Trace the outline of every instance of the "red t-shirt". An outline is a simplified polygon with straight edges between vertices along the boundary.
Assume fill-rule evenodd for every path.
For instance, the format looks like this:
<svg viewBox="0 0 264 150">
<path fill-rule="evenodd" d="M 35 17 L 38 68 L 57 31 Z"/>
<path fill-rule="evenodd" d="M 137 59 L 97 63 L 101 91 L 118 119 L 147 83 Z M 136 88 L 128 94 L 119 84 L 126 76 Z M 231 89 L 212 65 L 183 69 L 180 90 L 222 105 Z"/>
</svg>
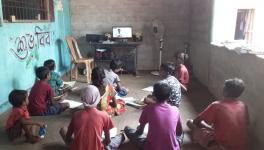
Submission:
<svg viewBox="0 0 264 150">
<path fill-rule="evenodd" d="M 113 128 L 113 123 L 110 117 L 106 112 L 100 111 L 95 108 L 90 108 L 75 113 L 68 128 L 67 137 L 71 137 L 73 133 L 74 137 L 74 138 L 70 145 L 70 150 L 104 150 L 104 146 L 102 142 L 102 134 L 103 130 L 105 132 Z"/>
<path fill-rule="evenodd" d="M 207 107 L 199 116 L 199 118 L 200 118 L 205 121 L 205 122 L 214 126 L 215 132 L 214 139 L 219 143 L 223 145 L 226 149 L 227 150 L 246 150 L 247 148 L 247 144 L 248 122 L 249 118 L 248 117 L 248 113 L 246 105 L 242 102 L 237 100 L 226 100 L 228 99 L 214 102 Z"/>
<path fill-rule="evenodd" d="M 48 105 L 52 105 L 51 104 L 52 97 L 54 97 L 54 92 L 51 87 L 47 82 L 39 80 L 39 81 L 36 82 L 32 88 L 29 95 L 29 102 L 28 109 L 30 113 L 30 115 L 42 115 L 46 110 Z"/>
<path fill-rule="evenodd" d="M 187 89 L 189 82 L 189 74 L 187 68 L 184 66 L 186 65 L 180 64 L 181 65 L 177 67 L 177 77 L 181 84 L 183 84 Z"/>
<path fill-rule="evenodd" d="M 6 128 L 5 126 L 6 130 L 7 130 L 15 125 L 19 119 L 20 120 L 22 118 L 26 119 L 30 119 L 29 113 L 26 106 L 22 106 L 20 107 L 14 107 L 11 112 L 8 118 L 6 124 Z"/>
</svg>

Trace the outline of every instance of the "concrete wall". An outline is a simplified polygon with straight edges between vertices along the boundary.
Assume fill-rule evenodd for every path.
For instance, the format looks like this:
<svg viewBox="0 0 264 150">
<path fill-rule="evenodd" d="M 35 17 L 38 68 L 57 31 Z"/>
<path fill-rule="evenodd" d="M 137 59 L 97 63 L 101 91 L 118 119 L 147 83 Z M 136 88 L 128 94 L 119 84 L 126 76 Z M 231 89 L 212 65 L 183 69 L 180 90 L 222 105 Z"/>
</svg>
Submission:
<svg viewBox="0 0 264 150">
<path fill-rule="evenodd" d="M 196 0 L 190 2 L 190 10 L 191 14 L 190 21 L 190 36 L 191 50 L 190 59 L 193 66 L 193 71 L 195 75 L 204 85 L 208 85 L 209 71 L 208 73 L 209 68 L 210 44 L 211 37 L 210 33 L 211 29 L 212 11 L 213 0 Z"/>
<path fill-rule="evenodd" d="M 243 79 L 246 84 L 246 89 L 240 99 L 248 105 L 249 111 L 251 124 L 250 125 L 250 130 L 253 136 L 258 142 L 254 141 L 254 148 L 252 147 L 249 149 L 262 149 L 264 141 L 263 137 L 264 133 L 263 127 L 264 125 L 264 120 L 261 114 L 264 112 L 263 106 L 264 104 L 263 98 L 264 96 L 264 82 L 263 78 L 264 74 L 264 59 L 255 55 L 249 54 L 239 54 L 232 50 L 222 47 L 214 46 L 210 44 L 212 15 L 213 15 L 213 1 L 209 0 L 196 0 L 191 2 L 191 19 L 190 23 L 191 25 L 190 30 L 191 52 L 191 61 L 193 65 L 194 74 L 203 84 L 207 86 L 210 91 L 218 98 L 222 98 L 222 89 L 224 80 L 234 77 L 238 77 Z"/>
<path fill-rule="evenodd" d="M 10 23 L 4 22 L 0 27 L 0 42 L 1 48 L 0 53 L 1 59 L 0 68 L 1 72 L 0 77 L 0 113 L 4 111 L 9 108 L 8 97 L 9 92 L 15 88 L 18 89 L 27 89 L 31 88 L 34 83 L 35 79 L 35 73 L 34 71 L 37 66 L 42 66 L 44 61 L 51 58 L 55 60 L 57 64 L 57 71 L 62 73 L 69 69 L 70 63 L 70 57 L 68 49 L 64 39 L 65 35 L 69 35 L 71 32 L 70 25 L 70 21 L 69 0 L 62 0 L 63 7 L 63 11 L 58 11 L 57 6 L 58 0 L 55 0 L 55 22 L 39 23 Z"/>
<path fill-rule="evenodd" d="M 90 49 L 88 44 L 83 37 L 87 34 L 95 33 L 99 34 L 108 32 L 112 33 L 112 26 L 133 26 L 133 32 L 143 32 L 143 44 L 139 47 L 138 64 L 138 69 L 156 69 L 158 65 L 158 39 L 154 37 L 152 30 L 152 19 L 157 18 L 162 21 L 165 26 L 166 30 L 164 39 L 165 45 L 163 59 L 163 61 L 172 60 L 174 52 L 179 49 L 183 49 L 183 43 L 188 39 L 189 29 L 189 0 L 121 0 L 71 0 L 72 20 L 72 28 L 73 34 L 78 40 L 80 48 L 84 55 L 89 55 Z"/>
</svg>

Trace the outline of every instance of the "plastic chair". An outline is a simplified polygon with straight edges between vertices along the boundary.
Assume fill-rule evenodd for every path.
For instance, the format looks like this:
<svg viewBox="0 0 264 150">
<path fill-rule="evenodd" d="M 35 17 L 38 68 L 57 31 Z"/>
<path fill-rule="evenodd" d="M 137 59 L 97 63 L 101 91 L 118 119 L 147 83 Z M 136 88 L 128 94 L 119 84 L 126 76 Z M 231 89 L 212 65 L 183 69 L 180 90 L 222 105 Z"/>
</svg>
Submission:
<svg viewBox="0 0 264 150">
<path fill-rule="evenodd" d="M 71 60 L 71 67 L 70 80 L 72 80 L 72 78 L 75 78 L 75 80 L 81 82 L 85 82 L 90 83 L 91 81 L 91 73 L 94 66 L 94 59 L 92 58 L 84 58 L 82 57 L 78 47 L 77 41 L 71 36 L 67 36 L 66 39 L 68 46 L 70 50 L 72 62 Z M 86 75 L 86 78 L 81 78 L 80 74 L 78 72 L 78 65 L 79 65 L 84 63 L 86 71 L 85 77 Z M 72 65 L 74 65 L 73 69 L 72 66 Z"/>
</svg>

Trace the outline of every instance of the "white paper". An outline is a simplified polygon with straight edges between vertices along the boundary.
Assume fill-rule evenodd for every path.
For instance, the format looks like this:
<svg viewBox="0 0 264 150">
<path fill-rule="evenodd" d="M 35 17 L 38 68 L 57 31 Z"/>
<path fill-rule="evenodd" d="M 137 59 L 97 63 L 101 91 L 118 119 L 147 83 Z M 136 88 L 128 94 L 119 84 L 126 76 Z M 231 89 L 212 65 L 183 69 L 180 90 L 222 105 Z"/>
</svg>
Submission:
<svg viewBox="0 0 264 150">
<path fill-rule="evenodd" d="M 149 92 L 153 92 L 153 86 L 148 86 L 150 87 L 147 87 L 141 90 Z"/>
<path fill-rule="evenodd" d="M 109 130 L 110 134 L 110 138 L 115 137 L 117 134 L 117 128 L 115 127 Z M 104 140 L 105 136 L 104 132 L 102 132 L 102 133 L 102 137 Z"/>
<path fill-rule="evenodd" d="M 143 133 L 147 135 L 148 134 L 149 124 L 147 123 L 144 128 L 144 129 Z"/>
<path fill-rule="evenodd" d="M 74 87 L 74 86 L 76 82 L 77 81 L 71 81 L 67 82 L 63 81 L 63 85 L 61 86 L 64 86 L 66 84 L 70 86 L 70 87 Z"/>
<path fill-rule="evenodd" d="M 65 99 L 61 102 L 59 103 L 69 103 L 71 109 L 74 108 L 76 108 L 82 105 L 83 105 L 83 103 L 72 100 Z"/>
<path fill-rule="evenodd" d="M 145 105 L 141 105 L 136 103 L 132 101 L 133 102 L 126 102 L 127 105 L 133 106 L 137 108 L 141 108 Z"/>
<path fill-rule="evenodd" d="M 144 105 L 141 105 L 134 102 L 138 100 L 133 97 L 121 97 L 117 95 L 115 97 L 116 99 L 120 99 L 124 100 L 124 102 L 128 105 L 134 106 L 135 107 L 140 108 Z"/>
</svg>

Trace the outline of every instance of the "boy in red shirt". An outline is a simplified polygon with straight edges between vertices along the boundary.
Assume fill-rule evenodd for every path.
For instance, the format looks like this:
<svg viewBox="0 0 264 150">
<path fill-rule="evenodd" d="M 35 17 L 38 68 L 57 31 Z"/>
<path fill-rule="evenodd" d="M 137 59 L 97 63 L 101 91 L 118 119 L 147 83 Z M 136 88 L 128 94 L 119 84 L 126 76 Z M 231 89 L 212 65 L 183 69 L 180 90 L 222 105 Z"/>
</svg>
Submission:
<svg viewBox="0 0 264 150">
<path fill-rule="evenodd" d="M 216 101 L 210 104 L 204 111 L 200 113 L 196 119 L 187 121 L 187 125 L 192 131 L 192 136 L 193 140 L 197 142 L 207 149 L 224 150 L 247 150 L 247 137 L 249 121 L 248 113 L 246 105 L 241 101 L 236 99 L 243 93 L 244 89 L 244 83 L 241 79 L 235 78 L 233 79 L 229 79 L 225 81 L 225 85 L 223 91 L 224 99 L 220 101 Z"/>
<path fill-rule="evenodd" d="M 78 111 L 74 114 L 68 128 L 61 128 L 60 133 L 63 139 L 68 146 L 70 150 L 105 150 L 103 149 L 112 150 L 116 150 L 119 146 L 124 140 L 124 135 L 120 134 L 110 140 L 110 134 L 109 130 L 113 128 L 114 126 L 111 118 L 106 112 L 97 110 L 96 108 L 98 103 L 100 102 L 100 94 L 98 88 L 92 85 L 89 85 L 83 89 L 81 95 L 81 99 L 85 108 L 86 109 Z M 103 130 L 105 134 L 105 139 L 106 140 L 102 141 L 102 134 Z"/>
<path fill-rule="evenodd" d="M 9 95 L 9 101 L 12 105 L 13 107 L 11 112 L 6 123 L 6 127 L 5 128 L 8 136 L 11 141 L 13 141 L 19 137 L 24 133 L 28 141 L 34 143 L 40 140 L 40 137 L 35 133 L 34 135 L 34 129 L 44 126 L 44 124 L 37 122 L 33 122 L 30 117 L 27 108 L 28 100 L 28 96 L 27 91 L 23 90 L 13 90 Z"/>
<path fill-rule="evenodd" d="M 36 75 L 39 79 L 34 85 L 31 90 L 30 93 L 29 98 L 29 102 L 28 109 L 30 113 L 30 115 L 34 116 L 38 116 L 55 115 L 60 113 L 68 108 L 69 108 L 69 103 L 54 103 L 51 101 L 57 101 L 61 99 L 62 97 L 63 96 L 55 98 L 54 92 L 48 82 L 50 79 L 50 71 L 48 68 L 44 67 L 40 67 L 36 69 Z"/>
<path fill-rule="evenodd" d="M 175 74 L 177 79 L 180 81 L 181 85 L 183 91 L 187 91 L 189 82 L 189 73 L 185 65 L 184 64 L 184 59 L 180 56 L 179 55 L 176 59 L 176 64 L 175 68 L 176 74 Z"/>
</svg>

